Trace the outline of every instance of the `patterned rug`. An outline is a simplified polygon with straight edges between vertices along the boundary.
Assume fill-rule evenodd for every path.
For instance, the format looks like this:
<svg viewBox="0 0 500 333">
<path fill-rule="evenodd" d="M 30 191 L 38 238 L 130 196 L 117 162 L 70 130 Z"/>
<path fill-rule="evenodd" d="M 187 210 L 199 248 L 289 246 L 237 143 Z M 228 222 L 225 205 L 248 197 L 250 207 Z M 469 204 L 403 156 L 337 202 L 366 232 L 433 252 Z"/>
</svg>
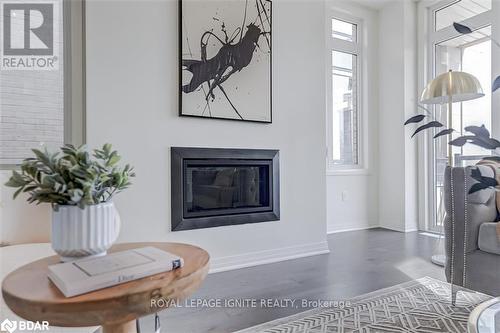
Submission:
<svg viewBox="0 0 500 333">
<path fill-rule="evenodd" d="M 238 333 L 343 333 L 375 333 L 395 332 L 416 333 L 427 332 L 466 333 L 468 316 L 475 306 L 491 298 L 486 295 L 462 288 L 458 291 L 456 306 L 452 306 L 450 300 L 450 284 L 426 277 L 356 297 L 351 300 L 349 305 L 342 309 L 338 308 L 322 308 L 314 309 L 243 330 Z"/>
</svg>

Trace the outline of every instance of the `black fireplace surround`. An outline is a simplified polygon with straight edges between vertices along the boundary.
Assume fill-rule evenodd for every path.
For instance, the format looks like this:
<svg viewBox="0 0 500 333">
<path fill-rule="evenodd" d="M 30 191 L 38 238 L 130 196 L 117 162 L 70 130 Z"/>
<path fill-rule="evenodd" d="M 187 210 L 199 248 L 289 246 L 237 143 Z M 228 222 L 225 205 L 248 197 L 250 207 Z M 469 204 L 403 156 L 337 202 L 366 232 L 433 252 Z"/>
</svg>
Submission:
<svg viewBox="0 0 500 333">
<path fill-rule="evenodd" d="M 279 220 L 280 216 L 279 205 L 279 150 L 245 149 L 198 148 L 171 147 L 171 227 L 172 231 L 184 230 Z"/>
</svg>

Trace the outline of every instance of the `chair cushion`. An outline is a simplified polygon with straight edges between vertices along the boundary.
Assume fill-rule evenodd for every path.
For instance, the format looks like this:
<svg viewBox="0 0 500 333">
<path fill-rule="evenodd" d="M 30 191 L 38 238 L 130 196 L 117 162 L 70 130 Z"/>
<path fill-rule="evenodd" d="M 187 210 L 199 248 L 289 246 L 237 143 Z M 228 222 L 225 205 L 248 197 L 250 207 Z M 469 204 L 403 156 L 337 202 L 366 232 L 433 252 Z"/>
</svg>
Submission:
<svg viewBox="0 0 500 333">
<path fill-rule="evenodd" d="M 497 234 L 497 223 L 482 223 L 480 227 L 479 235 L 478 240 L 480 250 L 490 253 L 500 255 L 500 240 Z"/>
</svg>

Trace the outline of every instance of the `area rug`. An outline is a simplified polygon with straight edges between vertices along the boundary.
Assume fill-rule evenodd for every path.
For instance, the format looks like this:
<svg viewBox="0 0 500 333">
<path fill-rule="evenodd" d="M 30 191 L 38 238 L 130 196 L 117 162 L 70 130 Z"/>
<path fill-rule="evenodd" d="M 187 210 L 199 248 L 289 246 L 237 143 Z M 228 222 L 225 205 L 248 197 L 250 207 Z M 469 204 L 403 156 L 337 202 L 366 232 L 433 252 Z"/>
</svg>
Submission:
<svg viewBox="0 0 500 333">
<path fill-rule="evenodd" d="M 425 332 L 466 333 L 468 316 L 475 306 L 491 298 L 484 294 L 461 288 L 457 295 L 456 305 L 452 307 L 450 299 L 450 284 L 428 277 L 427 277 L 405 283 L 359 296 L 350 300 L 349 305 L 343 308 L 318 308 L 269 322 L 240 331 L 237 333 L 338 333 L 378 333 L 393 332 L 418 333 Z"/>
</svg>

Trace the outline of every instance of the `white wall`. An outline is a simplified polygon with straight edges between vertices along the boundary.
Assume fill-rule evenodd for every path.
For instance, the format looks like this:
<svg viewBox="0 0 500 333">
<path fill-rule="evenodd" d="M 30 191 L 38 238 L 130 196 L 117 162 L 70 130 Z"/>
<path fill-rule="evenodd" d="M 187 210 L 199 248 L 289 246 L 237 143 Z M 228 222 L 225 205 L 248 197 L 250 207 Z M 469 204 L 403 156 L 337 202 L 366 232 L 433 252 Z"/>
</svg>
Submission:
<svg viewBox="0 0 500 333">
<path fill-rule="evenodd" d="M 498 138 L 500 137 L 500 90 L 497 90 L 492 96 L 492 109 L 493 113 L 492 122 L 492 129 L 493 137 Z M 491 17 L 498 18 L 492 21 L 492 36 L 496 41 L 500 42 L 500 20 L 498 19 L 500 16 L 500 0 L 495 0 L 492 4 L 493 16 Z M 500 48 L 492 44 L 492 69 L 493 79 L 500 75 Z"/>
<path fill-rule="evenodd" d="M 35 206 L 26 204 L 25 197 L 21 195 L 15 200 L 11 199 L 15 189 L 7 187 L 3 185 L 9 179 L 11 172 L 6 170 L 0 170 L 0 244 L 10 244 L 34 242 L 47 242 L 50 238 L 50 206 L 46 205 Z"/>
<path fill-rule="evenodd" d="M 379 187 L 379 220 L 380 226 L 390 229 L 401 231 L 409 231 L 416 230 L 418 221 L 417 196 L 416 140 L 409 139 L 409 134 L 403 126 L 404 120 L 416 112 L 417 77 L 416 73 L 417 63 L 416 55 L 417 45 L 416 16 L 417 11 L 416 4 L 412 1 L 391 1 L 382 8 L 379 13 L 380 26 L 379 31 L 379 58 L 380 62 L 379 75 L 380 102 L 379 107 L 379 161 L 378 165 Z"/>
<path fill-rule="evenodd" d="M 406 1 L 404 4 L 404 49 L 404 98 L 404 120 L 413 115 L 417 112 L 418 90 L 418 80 L 417 69 L 418 65 L 417 58 L 418 41 L 417 26 L 417 16 L 418 10 L 416 1 Z M 404 190 L 405 196 L 405 208 L 404 231 L 412 231 L 418 229 L 418 194 L 417 190 L 418 186 L 417 147 L 417 141 L 412 139 L 406 131 L 405 136 L 405 186 Z"/>
<path fill-rule="evenodd" d="M 335 232 L 347 230 L 370 228 L 378 225 L 378 183 L 377 179 L 378 129 L 378 25 L 378 14 L 376 10 L 354 4 L 350 1 L 334 0 L 327 2 L 327 9 L 353 16 L 362 20 L 364 43 L 362 49 L 362 55 L 365 61 L 362 68 L 363 81 L 361 90 L 362 96 L 362 125 L 364 129 L 363 146 L 367 151 L 365 169 L 360 172 L 349 173 L 327 172 L 327 224 L 328 232 Z M 329 34 L 330 25 L 329 20 L 326 20 L 326 30 Z"/>
<path fill-rule="evenodd" d="M 192 243 L 207 249 L 212 257 L 215 270 L 248 265 L 257 262 L 269 262 L 286 258 L 327 252 L 326 234 L 325 141 L 324 112 L 325 107 L 324 76 L 324 4 L 320 1 L 313 2 L 280 0 L 274 1 L 273 16 L 273 124 L 262 124 L 178 117 L 178 18 L 176 1 L 99 1 L 87 2 L 87 136 L 89 146 L 94 147 L 110 141 L 119 150 L 125 160 L 136 167 L 137 177 L 132 188 L 118 196 L 115 201 L 122 218 L 122 228 L 119 241 L 171 241 Z M 178 232 L 170 232 L 170 146 L 266 148 L 280 149 L 281 221 Z M 13 192 L 2 185 L 1 241 L 15 243 L 50 240 L 50 210 L 46 207 L 33 207 L 20 200 L 13 202 L 10 197 Z M 2 172 L 2 184 L 7 178 L 7 172 Z"/>
<path fill-rule="evenodd" d="M 89 1 L 87 6 L 87 136 L 90 146 L 100 145 L 105 142 L 112 142 L 126 160 L 135 166 L 138 175 L 132 188 L 115 199 L 123 220 L 120 241 L 174 241 L 192 243 L 207 249 L 215 260 L 215 265 L 238 265 L 255 260 L 274 260 L 276 256 L 326 250 L 325 166 L 324 161 L 325 142 L 324 111 L 325 106 L 323 49 L 324 45 L 323 5 L 321 1 L 300 1 L 276 0 L 273 9 L 273 124 L 262 124 L 178 117 L 178 22 L 176 1 Z M 178 232 L 170 232 L 170 146 L 266 148 L 280 149 L 281 221 Z"/>
</svg>

